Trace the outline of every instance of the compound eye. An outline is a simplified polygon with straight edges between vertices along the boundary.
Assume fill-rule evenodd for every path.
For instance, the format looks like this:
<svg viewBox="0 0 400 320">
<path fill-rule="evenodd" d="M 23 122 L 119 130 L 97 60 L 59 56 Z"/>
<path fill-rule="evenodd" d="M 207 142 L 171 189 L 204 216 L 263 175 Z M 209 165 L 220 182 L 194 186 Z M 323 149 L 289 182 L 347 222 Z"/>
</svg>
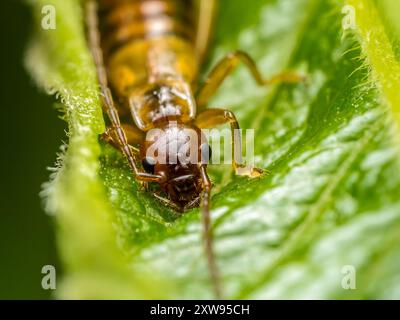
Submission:
<svg viewBox="0 0 400 320">
<path fill-rule="evenodd" d="M 145 171 L 148 173 L 154 174 L 154 171 L 156 162 L 154 158 L 150 157 L 145 157 L 142 161 L 142 165 Z"/>
<path fill-rule="evenodd" d="M 212 155 L 212 150 L 209 144 L 208 143 L 204 143 L 200 146 L 201 158 L 201 162 L 202 164 L 206 164 L 209 163 L 210 160 Z"/>
</svg>

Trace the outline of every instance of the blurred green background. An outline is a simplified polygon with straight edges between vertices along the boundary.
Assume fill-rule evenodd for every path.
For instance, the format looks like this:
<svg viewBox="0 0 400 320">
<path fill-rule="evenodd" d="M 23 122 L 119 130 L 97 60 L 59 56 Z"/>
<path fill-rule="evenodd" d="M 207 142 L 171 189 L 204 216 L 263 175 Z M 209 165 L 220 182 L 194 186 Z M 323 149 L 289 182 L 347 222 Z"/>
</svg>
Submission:
<svg viewBox="0 0 400 320">
<path fill-rule="evenodd" d="M 28 6 L 21 0 L 7 0 L 0 3 L 0 16 L 1 48 L 0 52 L 1 88 L 0 100 L 1 110 L 2 149 L 1 166 L 1 194 L 0 251 L 0 299 L 40 299 L 49 298 L 53 292 L 41 289 L 42 266 L 48 264 L 56 266 L 57 276 L 61 273 L 56 252 L 52 218 L 46 215 L 39 194 L 42 184 L 48 180 L 49 172 L 46 168 L 53 165 L 56 159 L 56 154 L 65 136 L 64 131 L 65 127 L 64 122 L 58 119 L 58 113 L 54 107 L 54 98 L 38 91 L 23 65 L 24 53 L 32 28 L 32 17 Z"/>
</svg>

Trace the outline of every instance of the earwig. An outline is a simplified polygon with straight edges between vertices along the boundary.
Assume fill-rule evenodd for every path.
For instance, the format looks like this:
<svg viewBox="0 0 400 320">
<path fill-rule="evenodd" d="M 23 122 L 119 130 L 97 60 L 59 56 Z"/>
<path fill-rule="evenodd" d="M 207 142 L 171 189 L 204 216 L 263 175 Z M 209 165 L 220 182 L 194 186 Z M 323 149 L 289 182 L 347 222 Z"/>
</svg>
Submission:
<svg viewBox="0 0 400 320">
<path fill-rule="evenodd" d="M 210 201 L 212 184 L 207 174 L 209 147 L 200 130 L 229 123 L 232 132 L 233 168 L 236 174 L 257 177 L 263 171 L 243 164 L 241 141 L 234 138 L 234 130 L 240 128 L 237 119 L 231 111 L 224 109 L 207 109 L 206 104 L 226 78 L 239 63 L 246 64 L 258 85 L 267 85 L 282 81 L 292 83 L 302 80 L 298 75 L 288 72 L 279 74 L 269 79 L 264 79 L 250 56 L 240 50 L 230 53 L 216 65 L 204 83 L 198 87 L 198 72 L 207 49 L 213 22 L 215 0 L 143 0 L 87 0 L 86 5 L 86 15 L 88 42 L 96 68 L 101 94 L 103 108 L 108 117 L 110 124 L 102 137 L 121 151 L 126 158 L 136 179 L 143 183 L 153 182 L 159 184 L 159 190 L 153 194 L 159 200 L 178 211 L 185 211 L 200 205 L 202 209 L 203 237 L 209 271 L 216 297 L 222 298 L 220 278 L 214 252 L 210 219 Z M 171 155 L 166 144 L 174 142 L 180 147 L 188 141 L 185 129 L 193 130 L 199 139 L 190 146 L 201 154 L 196 163 L 185 164 L 170 161 Z M 147 154 L 154 143 L 165 143 L 166 163 L 162 163 Z M 149 141 L 145 137 L 153 129 L 163 129 Z M 179 137 L 174 136 L 178 131 Z"/>
</svg>

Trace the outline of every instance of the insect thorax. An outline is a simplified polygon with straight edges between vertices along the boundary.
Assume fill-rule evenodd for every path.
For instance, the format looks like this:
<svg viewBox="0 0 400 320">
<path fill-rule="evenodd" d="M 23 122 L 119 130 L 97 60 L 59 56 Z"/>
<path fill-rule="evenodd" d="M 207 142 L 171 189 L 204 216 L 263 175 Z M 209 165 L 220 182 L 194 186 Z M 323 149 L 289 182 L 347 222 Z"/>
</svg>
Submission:
<svg viewBox="0 0 400 320">
<path fill-rule="evenodd" d="M 136 125 L 143 131 L 147 131 L 155 127 L 155 123 L 159 122 L 163 120 L 174 119 L 184 123 L 188 122 L 195 117 L 196 107 L 190 86 L 186 82 L 178 80 L 170 80 L 151 84 L 147 84 L 137 88 L 132 93 L 129 99 L 129 105 L 131 113 Z"/>
</svg>

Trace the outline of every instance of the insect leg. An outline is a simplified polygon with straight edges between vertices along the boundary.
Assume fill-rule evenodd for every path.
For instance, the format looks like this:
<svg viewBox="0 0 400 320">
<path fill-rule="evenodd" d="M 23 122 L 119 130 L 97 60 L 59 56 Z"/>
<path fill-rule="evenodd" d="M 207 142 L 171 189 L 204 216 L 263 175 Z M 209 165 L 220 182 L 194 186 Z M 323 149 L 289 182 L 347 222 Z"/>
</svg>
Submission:
<svg viewBox="0 0 400 320">
<path fill-rule="evenodd" d="M 111 128 L 110 127 L 106 127 L 105 132 L 101 135 L 101 139 L 108 143 L 115 148 L 119 150 L 119 145 L 116 141 L 116 140 L 113 136 L 113 132 Z"/>
<path fill-rule="evenodd" d="M 183 208 L 177 205 L 176 203 L 169 199 L 162 196 L 158 193 L 154 192 L 156 193 L 153 193 L 153 196 L 159 200 L 161 202 L 170 207 L 176 211 L 181 213 L 183 212 Z"/>
<path fill-rule="evenodd" d="M 110 130 L 112 130 L 116 140 L 115 142 L 120 150 L 126 157 L 136 177 L 141 180 L 148 181 L 159 181 L 161 177 L 145 173 L 139 171 L 135 162 L 135 158 L 131 148 L 128 143 L 126 135 L 121 125 L 118 112 L 114 104 L 111 92 L 108 86 L 108 82 L 103 60 L 103 55 L 100 46 L 100 34 L 98 28 L 97 5 L 96 1 L 92 0 L 86 1 L 86 17 L 88 33 L 88 40 L 90 49 L 92 53 L 102 94 L 101 97 L 104 108 L 110 120 L 111 124 Z"/>
<path fill-rule="evenodd" d="M 200 196 L 197 197 L 186 205 L 185 204 L 184 211 L 186 211 L 192 209 L 198 206 L 199 206 L 200 198 Z"/>
<path fill-rule="evenodd" d="M 201 86 L 196 94 L 196 99 L 198 107 L 204 107 L 207 102 L 220 86 L 226 78 L 240 62 L 245 64 L 251 73 L 251 74 L 257 83 L 262 86 L 281 82 L 290 83 L 296 83 L 304 80 L 305 78 L 296 73 L 287 71 L 275 75 L 268 79 L 264 79 L 255 62 L 247 53 L 238 50 L 229 54 L 220 61 L 212 70 L 203 85 Z"/>
<path fill-rule="evenodd" d="M 138 171 L 135 164 L 133 155 L 128 145 L 127 139 L 124 130 L 122 129 L 118 113 L 113 100 L 108 84 L 107 77 L 103 61 L 103 55 L 100 46 L 100 36 L 98 28 L 97 7 L 97 2 L 90 0 L 86 4 L 86 10 L 87 16 L 86 18 L 88 30 L 88 37 L 90 49 L 91 50 L 96 67 L 97 74 L 102 94 L 102 102 L 105 110 L 111 122 L 110 130 L 112 130 L 115 136 L 120 149 L 124 153 L 133 169 L 136 174 Z"/>
<path fill-rule="evenodd" d="M 131 145 L 140 144 L 143 140 L 144 136 L 143 132 L 134 126 L 127 124 L 122 124 L 121 126 L 126 136 L 128 144 Z M 118 139 L 115 135 L 114 131 L 111 127 L 107 127 L 105 132 L 103 133 L 102 138 L 118 149 L 119 149 L 119 147 L 118 142 L 117 144 Z"/>
<path fill-rule="evenodd" d="M 215 127 L 219 125 L 225 124 L 229 124 L 231 129 L 232 143 L 232 166 L 236 174 L 241 175 L 246 175 L 252 177 L 256 177 L 260 175 L 263 171 L 260 169 L 243 164 L 242 153 L 242 143 L 240 133 L 240 127 L 238 122 L 233 112 L 223 109 L 207 109 L 198 115 L 194 123 L 200 128 L 210 128 Z"/>
</svg>

